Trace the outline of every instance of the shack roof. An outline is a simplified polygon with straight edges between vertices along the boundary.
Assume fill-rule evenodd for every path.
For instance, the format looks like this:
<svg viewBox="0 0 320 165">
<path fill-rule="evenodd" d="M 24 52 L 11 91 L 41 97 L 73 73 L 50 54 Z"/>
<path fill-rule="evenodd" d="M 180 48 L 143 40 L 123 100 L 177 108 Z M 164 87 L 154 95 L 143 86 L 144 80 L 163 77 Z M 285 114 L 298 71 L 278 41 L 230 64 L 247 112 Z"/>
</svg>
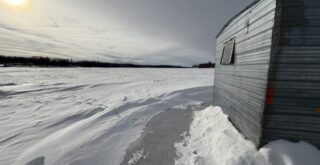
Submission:
<svg viewBox="0 0 320 165">
<path fill-rule="evenodd" d="M 239 13 L 234 16 L 227 22 L 216 36 L 216 38 L 218 38 L 229 24 L 237 17 L 247 10 L 248 9 L 250 8 L 259 2 L 263 0 L 256 0 L 253 2 L 244 9 L 239 12 Z"/>
</svg>

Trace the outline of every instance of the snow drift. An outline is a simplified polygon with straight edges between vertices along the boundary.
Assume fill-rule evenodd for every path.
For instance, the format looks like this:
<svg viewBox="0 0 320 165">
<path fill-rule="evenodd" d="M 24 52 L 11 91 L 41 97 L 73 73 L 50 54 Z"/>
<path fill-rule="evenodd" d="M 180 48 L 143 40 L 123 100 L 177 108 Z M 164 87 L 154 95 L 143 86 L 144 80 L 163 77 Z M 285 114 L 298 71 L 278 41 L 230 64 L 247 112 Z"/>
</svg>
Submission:
<svg viewBox="0 0 320 165">
<path fill-rule="evenodd" d="M 195 118 L 190 127 L 189 135 L 181 142 L 175 145 L 178 153 L 178 157 L 176 161 L 176 165 L 302 165 L 306 164 L 311 165 L 318 165 L 320 162 L 320 151 L 315 147 L 304 142 L 294 143 L 281 140 L 270 143 L 258 151 L 252 142 L 247 140 L 239 133 L 228 119 L 228 118 L 219 107 L 208 107 L 206 110 L 195 112 Z"/>
</svg>

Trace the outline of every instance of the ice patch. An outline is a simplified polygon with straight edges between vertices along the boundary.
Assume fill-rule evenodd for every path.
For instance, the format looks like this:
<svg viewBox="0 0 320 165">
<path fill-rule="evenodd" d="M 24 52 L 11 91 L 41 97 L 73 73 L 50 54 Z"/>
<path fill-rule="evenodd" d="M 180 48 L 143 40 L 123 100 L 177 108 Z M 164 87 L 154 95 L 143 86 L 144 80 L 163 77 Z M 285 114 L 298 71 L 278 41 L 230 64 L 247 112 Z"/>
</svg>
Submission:
<svg viewBox="0 0 320 165">
<path fill-rule="evenodd" d="M 33 160 L 26 164 L 27 165 L 44 165 L 45 163 L 44 164 L 45 160 L 45 157 L 42 156 L 42 157 L 37 158 Z"/>
</svg>

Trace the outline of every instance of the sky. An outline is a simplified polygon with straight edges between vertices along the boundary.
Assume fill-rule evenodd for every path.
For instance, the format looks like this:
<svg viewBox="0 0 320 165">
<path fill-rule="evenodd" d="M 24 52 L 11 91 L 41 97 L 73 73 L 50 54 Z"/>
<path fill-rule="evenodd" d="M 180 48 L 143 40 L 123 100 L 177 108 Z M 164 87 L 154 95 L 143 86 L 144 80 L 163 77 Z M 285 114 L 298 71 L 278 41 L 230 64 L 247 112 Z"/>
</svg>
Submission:
<svg viewBox="0 0 320 165">
<path fill-rule="evenodd" d="M 254 0 L 0 0 L 0 54 L 11 56 L 43 56 L 81 60 L 90 60 L 122 63 L 127 62 L 139 64 L 164 64 L 189 66 L 193 64 L 214 61 L 215 49 L 215 36 L 229 19 L 250 4 Z"/>
</svg>

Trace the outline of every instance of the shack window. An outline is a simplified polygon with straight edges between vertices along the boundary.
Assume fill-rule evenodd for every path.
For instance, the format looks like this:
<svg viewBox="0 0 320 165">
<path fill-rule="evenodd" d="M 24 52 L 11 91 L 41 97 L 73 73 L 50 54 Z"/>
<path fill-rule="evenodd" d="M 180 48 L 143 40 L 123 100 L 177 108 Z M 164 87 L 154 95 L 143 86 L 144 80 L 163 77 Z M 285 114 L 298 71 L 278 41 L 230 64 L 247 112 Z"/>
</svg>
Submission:
<svg viewBox="0 0 320 165">
<path fill-rule="evenodd" d="M 230 39 L 232 40 L 227 41 L 224 45 L 223 51 L 220 63 L 221 65 L 225 65 L 232 64 L 233 62 L 234 54 L 235 38 Z"/>
</svg>

